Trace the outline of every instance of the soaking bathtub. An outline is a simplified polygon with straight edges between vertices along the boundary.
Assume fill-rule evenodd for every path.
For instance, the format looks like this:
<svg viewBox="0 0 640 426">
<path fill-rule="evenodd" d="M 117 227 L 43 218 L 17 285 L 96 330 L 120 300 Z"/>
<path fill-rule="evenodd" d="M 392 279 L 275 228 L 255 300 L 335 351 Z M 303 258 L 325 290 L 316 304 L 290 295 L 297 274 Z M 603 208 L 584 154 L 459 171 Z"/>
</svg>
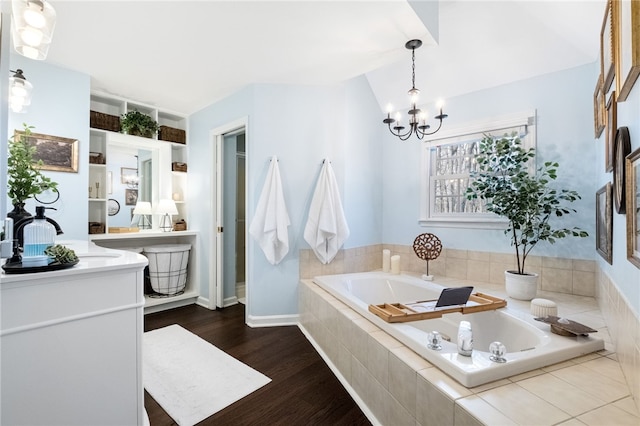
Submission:
<svg viewBox="0 0 640 426">
<path fill-rule="evenodd" d="M 317 276 L 312 281 L 350 307 L 356 312 L 414 351 L 432 364 L 452 377 L 466 387 L 472 387 L 553 364 L 596 351 L 604 349 L 604 340 L 590 336 L 565 337 L 549 332 L 549 325 L 533 320 L 533 316 L 519 314 L 506 308 L 469 314 L 453 313 L 446 314 L 439 318 L 401 323 L 388 323 L 368 310 L 369 304 L 402 303 L 437 299 L 444 286 L 405 275 L 393 275 L 381 272 L 367 272 L 350 274 Z M 473 352 L 471 357 L 459 355 L 457 351 L 457 331 L 461 320 L 470 321 L 473 333 Z M 490 360 L 489 344 L 497 340 L 506 346 L 506 363 L 497 363 Z M 436 330 L 444 337 L 441 350 L 433 350 L 428 347 L 428 334 Z"/>
</svg>

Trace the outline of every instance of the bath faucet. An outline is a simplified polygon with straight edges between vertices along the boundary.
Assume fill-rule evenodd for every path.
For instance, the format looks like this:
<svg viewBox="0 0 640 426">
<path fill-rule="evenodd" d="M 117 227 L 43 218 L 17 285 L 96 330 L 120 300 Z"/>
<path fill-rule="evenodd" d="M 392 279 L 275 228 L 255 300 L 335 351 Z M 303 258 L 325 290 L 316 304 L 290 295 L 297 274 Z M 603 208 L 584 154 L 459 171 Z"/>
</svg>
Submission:
<svg viewBox="0 0 640 426">
<path fill-rule="evenodd" d="M 471 356 L 473 348 L 473 336 L 470 322 L 466 321 L 461 321 L 459 325 L 457 343 L 457 347 L 459 355 L 467 356 Z"/>
</svg>

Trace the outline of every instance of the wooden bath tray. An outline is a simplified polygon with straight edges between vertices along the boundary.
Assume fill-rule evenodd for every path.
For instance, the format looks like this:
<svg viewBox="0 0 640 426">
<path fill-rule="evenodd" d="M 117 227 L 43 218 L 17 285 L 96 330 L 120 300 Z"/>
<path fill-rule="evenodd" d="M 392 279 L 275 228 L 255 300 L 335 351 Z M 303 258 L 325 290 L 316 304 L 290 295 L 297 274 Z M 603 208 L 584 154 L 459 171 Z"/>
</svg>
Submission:
<svg viewBox="0 0 640 426">
<path fill-rule="evenodd" d="M 426 311 L 420 311 L 420 307 L 430 302 L 436 302 L 435 300 L 418 302 L 403 304 L 399 303 L 375 305 L 369 305 L 369 311 L 375 314 L 389 323 L 414 321 L 427 319 L 438 318 L 445 314 L 457 312 L 464 314 L 498 309 L 507 306 L 506 300 L 482 293 L 475 293 L 470 295 L 468 305 L 460 305 L 449 307 L 444 307 Z"/>
</svg>

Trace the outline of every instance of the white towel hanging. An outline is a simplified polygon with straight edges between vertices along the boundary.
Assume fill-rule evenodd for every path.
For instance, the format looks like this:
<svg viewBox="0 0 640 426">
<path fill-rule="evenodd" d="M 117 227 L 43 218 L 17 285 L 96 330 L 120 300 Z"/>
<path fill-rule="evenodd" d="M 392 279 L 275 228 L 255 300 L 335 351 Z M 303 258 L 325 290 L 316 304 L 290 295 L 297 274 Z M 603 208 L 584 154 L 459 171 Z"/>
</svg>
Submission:
<svg viewBox="0 0 640 426">
<path fill-rule="evenodd" d="M 309 244 L 320 261 L 324 264 L 330 263 L 334 258 L 350 233 L 343 210 L 338 185 L 330 161 L 325 159 L 315 190 L 311 204 L 304 234 L 305 241 Z"/>
<path fill-rule="evenodd" d="M 259 199 L 255 215 L 250 225 L 249 232 L 252 237 L 257 240 L 267 259 L 272 265 L 276 265 L 285 257 L 289 250 L 288 233 L 288 227 L 290 223 L 283 194 L 282 185 L 279 170 L 277 157 L 274 155 L 271 160 L 270 165 L 265 184 Z"/>
</svg>

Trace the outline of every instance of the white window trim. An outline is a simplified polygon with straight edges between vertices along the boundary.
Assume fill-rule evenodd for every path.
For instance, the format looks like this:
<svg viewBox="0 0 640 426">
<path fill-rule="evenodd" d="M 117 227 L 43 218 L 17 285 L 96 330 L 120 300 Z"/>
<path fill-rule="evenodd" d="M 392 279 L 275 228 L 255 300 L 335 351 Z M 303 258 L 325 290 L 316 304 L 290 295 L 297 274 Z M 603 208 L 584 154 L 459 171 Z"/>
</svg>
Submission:
<svg viewBox="0 0 640 426">
<path fill-rule="evenodd" d="M 465 140 L 480 137 L 485 133 L 496 133 L 500 131 L 508 131 L 524 127 L 526 134 L 522 139 L 524 149 L 536 148 L 536 109 L 515 114 L 487 119 L 444 131 L 438 132 L 437 136 L 422 142 L 421 165 L 421 192 L 419 225 L 424 226 L 485 229 L 505 229 L 507 223 L 505 219 L 492 214 L 469 214 L 464 216 L 459 214 L 454 217 L 450 215 L 432 215 L 433 202 L 430 184 L 433 147 L 451 143 L 458 143 Z M 531 168 L 533 172 L 535 168 L 533 164 Z"/>
</svg>

